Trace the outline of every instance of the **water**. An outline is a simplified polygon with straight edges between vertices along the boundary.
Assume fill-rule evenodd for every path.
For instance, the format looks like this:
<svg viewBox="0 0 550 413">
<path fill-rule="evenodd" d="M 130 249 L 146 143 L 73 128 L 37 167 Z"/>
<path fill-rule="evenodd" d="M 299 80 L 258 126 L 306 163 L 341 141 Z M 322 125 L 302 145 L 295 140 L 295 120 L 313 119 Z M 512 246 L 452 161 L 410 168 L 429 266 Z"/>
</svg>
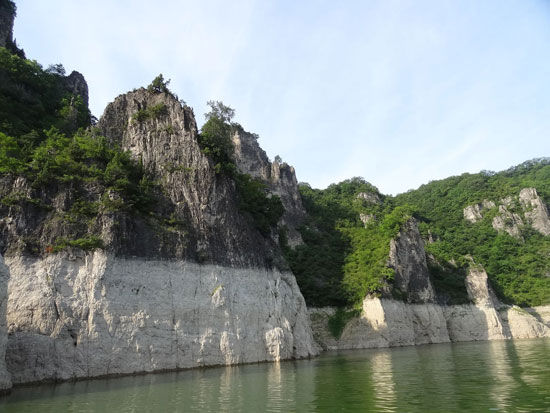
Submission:
<svg viewBox="0 0 550 413">
<path fill-rule="evenodd" d="M 484 412 L 550 412 L 550 339 L 503 341 L 432 345 L 390 349 L 360 350 L 326 353 L 315 359 L 290 362 L 258 364 L 116 378 L 17 388 L 10 395 L 0 399 L 0 412 L 170 412 L 174 411 L 227 412 L 234 411 L 257 412 L 319 411 L 324 412 L 449 412 L 453 411 Z"/>
</svg>

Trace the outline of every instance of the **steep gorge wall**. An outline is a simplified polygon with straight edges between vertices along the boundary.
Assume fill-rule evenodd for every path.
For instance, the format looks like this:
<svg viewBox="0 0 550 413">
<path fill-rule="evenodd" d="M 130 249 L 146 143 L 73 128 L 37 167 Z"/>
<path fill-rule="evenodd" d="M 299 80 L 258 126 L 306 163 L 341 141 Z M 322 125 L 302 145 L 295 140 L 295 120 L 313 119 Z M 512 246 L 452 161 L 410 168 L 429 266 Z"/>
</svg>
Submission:
<svg viewBox="0 0 550 413">
<path fill-rule="evenodd" d="M 319 352 L 312 338 L 306 307 L 293 275 L 275 270 L 241 269 L 179 261 L 154 261 L 118 258 L 103 252 L 75 255 L 64 253 L 42 259 L 18 256 L 5 259 L 11 274 L 7 312 L 9 335 L 6 361 L 14 383 L 81 378 L 182 368 L 298 358 L 315 355 Z"/>
<path fill-rule="evenodd" d="M 6 319 L 8 296 L 8 284 L 9 276 L 8 269 L 4 263 L 3 257 L 0 254 L 0 393 L 11 388 L 11 378 L 5 363 L 5 356 L 8 338 L 7 329 L 7 317 Z"/>
<path fill-rule="evenodd" d="M 213 163 L 201 150 L 197 138 L 198 131 L 192 110 L 169 93 L 157 93 L 142 88 L 118 97 L 107 108 L 97 127 L 107 138 L 132 154 L 159 188 L 154 213 L 178 223 L 167 229 L 159 227 L 161 220 L 122 211 L 101 210 L 91 228 L 98 232 L 105 248 L 89 252 L 69 248 L 62 252 L 41 251 L 31 254 L 15 247 L 22 229 L 31 227 L 44 240 L 68 235 L 47 220 L 48 214 L 62 213 L 72 201 L 69 193 L 55 186 L 51 188 L 52 207 L 38 217 L 31 209 L 10 209 L 0 241 L 9 274 L 7 313 L 8 340 L 6 354 L 7 368 L 15 384 L 42 381 L 94 377 L 106 375 L 298 358 L 316 355 L 319 350 L 312 337 L 306 306 L 293 275 L 279 269 L 280 253 L 274 239 L 262 235 L 239 209 L 235 184 L 229 176 L 216 173 Z M 83 187 L 85 199 L 95 201 L 107 196 L 96 187 Z M 3 184 L 27 188 L 28 183 L 6 180 Z M 0 320 L 0 352 L 4 337 Z M 144 120 L 137 120 L 136 114 L 145 112 Z M 107 190 L 106 194 L 116 200 L 117 195 Z"/>
</svg>

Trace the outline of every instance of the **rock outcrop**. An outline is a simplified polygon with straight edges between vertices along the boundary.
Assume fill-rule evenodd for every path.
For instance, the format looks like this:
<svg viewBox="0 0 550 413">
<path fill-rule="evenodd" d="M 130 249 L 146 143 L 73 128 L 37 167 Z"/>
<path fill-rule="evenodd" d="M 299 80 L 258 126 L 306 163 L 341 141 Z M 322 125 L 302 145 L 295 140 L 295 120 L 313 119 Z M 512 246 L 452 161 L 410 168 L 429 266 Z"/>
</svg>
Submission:
<svg viewBox="0 0 550 413">
<path fill-rule="evenodd" d="M 493 217 L 492 224 L 493 228 L 499 232 L 505 232 L 514 237 L 520 238 L 522 229 L 525 225 L 529 225 L 544 236 L 550 235 L 550 216 L 547 205 L 543 201 L 538 194 L 535 188 L 523 188 L 517 197 L 509 196 L 500 200 L 498 207 L 498 213 Z M 480 203 L 465 207 L 463 211 L 464 218 L 470 222 L 475 223 L 483 219 L 484 213 L 498 206 L 492 201 L 484 200 Z"/>
<path fill-rule="evenodd" d="M 306 217 L 306 213 L 302 203 L 294 168 L 286 163 L 275 160 L 272 163 L 257 142 L 257 135 L 245 131 L 238 127 L 232 138 L 234 149 L 234 157 L 237 167 L 240 172 L 248 174 L 266 183 L 271 193 L 280 197 L 282 203 L 285 209 L 280 225 L 287 227 L 287 236 L 289 245 L 293 247 L 302 243 L 301 236 L 297 229 L 304 221 Z"/>
<path fill-rule="evenodd" d="M 542 234 L 547 236 L 550 235 L 550 217 L 547 206 L 545 204 L 537 193 L 536 189 L 532 188 L 525 188 L 520 191 L 519 199 L 525 214 L 525 218 L 528 224 L 532 226 L 536 230 Z"/>
<path fill-rule="evenodd" d="M 76 256 L 62 253 L 41 259 L 19 256 L 6 259 L 11 275 L 7 318 L 10 337 L 6 356 L 7 364 L 14 383 L 81 378 L 128 373 L 308 357 L 317 354 L 318 350 L 312 338 L 306 307 L 293 275 L 275 270 L 241 269 L 179 261 L 149 261 L 141 259 L 124 259 L 100 252 Z"/>
<path fill-rule="evenodd" d="M 5 0 L 0 3 L 0 47 L 5 47 L 11 52 L 21 57 L 25 57 L 24 51 L 18 48 L 13 37 L 13 29 L 16 12 L 16 7 L 12 0 Z"/>
<path fill-rule="evenodd" d="M 87 108 L 89 103 L 88 90 L 88 86 L 86 81 L 83 75 L 77 71 L 73 71 L 70 75 L 63 78 L 64 86 L 66 90 L 70 93 L 81 97 L 83 102 Z"/>
<path fill-rule="evenodd" d="M 7 268 L 4 264 L 3 258 L 0 254 L 0 393 L 1 393 L 11 388 L 11 378 L 6 366 L 5 360 L 5 356 L 8 339 L 7 324 L 7 315 L 8 289 L 9 274 Z"/>
<path fill-rule="evenodd" d="M 416 220 L 410 219 L 403 226 L 397 237 L 391 240 L 390 244 L 389 267 L 393 268 L 395 272 L 394 282 L 392 288 L 402 294 L 405 294 L 407 302 L 412 303 L 422 303 L 433 302 L 435 298 L 434 290 L 429 277 L 424 246 L 424 242 L 419 232 Z"/>
<path fill-rule="evenodd" d="M 14 383 L 93 377 L 105 375 L 308 357 L 319 353 L 313 340 L 304 300 L 292 274 L 279 269 L 280 251 L 275 240 L 260 233 L 248 217 L 240 212 L 234 181 L 228 176 L 216 173 L 213 163 L 200 149 L 197 139 L 197 127 L 192 110 L 171 94 L 139 89 L 118 97 L 107 108 L 97 126 L 107 138 L 132 154 L 160 188 L 155 211 L 177 223 L 168 229 L 152 224 L 147 217 L 106 210 L 99 214 L 93 228 L 98 229 L 105 249 L 85 253 L 77 248 L 55 253 L 51 250 L 33 252 L 16 246 L 24 231 L 34 231 L 37 238 L 48 240 L 70 235 L 60 226 L 51 225 L 51 217 L 71 204 L 71 193 L 58 186 L 49 187 L 39 194 L 23 179 L 6 178 L 0 183 L 26 196 L 51 201 L 51 208 L 42 210 L 33 207 L 10 210 L 0 226 L 0 243 L 10 275 L 7 317 L 9 336 L 6 359 Z M 270 165 L 270 179 L 283 200 L 299 196 L 284 191 L 297 189 L 291 167 Z M 108 195 L 110 202 L 120 201 L 117 194 L 104 188 L 90 186 L 83 189 L 88 200 L 97 201 Z M 73 76 L 75 93 L 84 92 L 77 76 Z"/>
<path fill-rule="evenodd" d="M 497 205 L 492 201 L 485 200 L 480 203 L 468 206 L 464 208 L 463 212 L 464 218 L 470 222 L 475 223 L 481 220 L 483 216 L 482 217 L 482 212 L 486 210 L 490 210 Z"/>
</svg>

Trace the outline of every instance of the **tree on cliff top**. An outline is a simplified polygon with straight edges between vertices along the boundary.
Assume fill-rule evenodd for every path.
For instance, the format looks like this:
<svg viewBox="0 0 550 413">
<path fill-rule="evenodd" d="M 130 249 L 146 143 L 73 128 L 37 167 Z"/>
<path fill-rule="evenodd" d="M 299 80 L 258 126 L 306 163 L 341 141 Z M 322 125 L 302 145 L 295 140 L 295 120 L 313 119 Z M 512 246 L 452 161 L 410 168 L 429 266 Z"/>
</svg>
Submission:
<svg viewBox="0 0 550 413">
<path fill-rule="evenodd" d="M 208 122 L 211 118 L 216 118 L 225 123 L 229 124 L 233 118 L 235 114 L 235 110 L 232 108 L 222 103 L 224 102 L 211 100 L 206 103 L 211 108 L 211 112 L 205 113 L 205 117 Z"/>
<path fill-rule="evenodd" d="M 163 75 L 159 74 L 152 82 L 147 88 L 148 91 L 156 93 L 170 93 L 170 92 L 167 86 L 170 82 L 170 79 L 166 81 L 164 79 Z"/>
</svg>

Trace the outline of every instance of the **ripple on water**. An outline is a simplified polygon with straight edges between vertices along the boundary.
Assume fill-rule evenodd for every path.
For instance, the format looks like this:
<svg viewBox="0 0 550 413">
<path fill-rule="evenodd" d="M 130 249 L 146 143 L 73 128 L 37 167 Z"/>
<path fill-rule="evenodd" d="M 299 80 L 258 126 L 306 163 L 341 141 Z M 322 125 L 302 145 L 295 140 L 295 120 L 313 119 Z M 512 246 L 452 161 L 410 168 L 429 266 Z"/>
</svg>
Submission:
<svg viewBox="0 0 550 413">
<path fill-rule="evenodd" d="M 316 359 L 289 362 L 258 364 L 167 373 L 17 388 L 10 395 L 0 399 L 0 411 L 5 412 L 142 412 L 190 411 L 213 412 L 349 411 L 398 412 L 489 411 L 550 412 L 550 339 L 539 339 L 430 345 L 388 349 L 344 351 L 324 354 Z"/>
</svg>

